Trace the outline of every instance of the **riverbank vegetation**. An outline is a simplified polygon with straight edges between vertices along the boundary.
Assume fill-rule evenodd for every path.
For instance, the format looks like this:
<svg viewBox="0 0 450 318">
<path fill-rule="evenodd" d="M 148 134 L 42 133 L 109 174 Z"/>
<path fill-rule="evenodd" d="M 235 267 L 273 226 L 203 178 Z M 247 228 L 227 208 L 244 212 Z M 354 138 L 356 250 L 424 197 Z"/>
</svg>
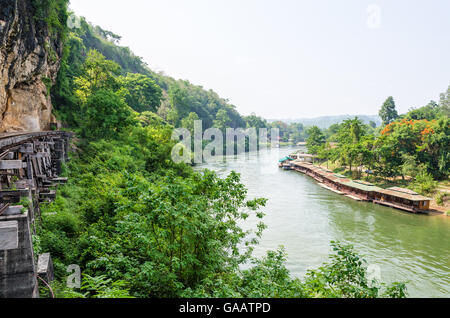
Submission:
<svg viewBox="0 0 450 318">
<path fill-rule="evenodd" d="M 81 18 L 79 28 L 66 30 L 65 51 L 57 81 L 50 91 L 57 115 L 65 128 L 76 132 L 71 159 L 64 167 L 64 173 L 69 179 L 68 185 L 58 187 L 58 195 L 53 203 L 42 205 L 42 218 L 33 241 L 36 253 L 51 253 L 54 263 L 56 279 L 52 286 L 57 297 L 319 297 L 406 297 L 405 284 L 385 285 L 369 277 L 365 261 L 349 246 L 334 243 L 330 263 L 310 272 L 302 279 L 292 278 L 286 268 L 286 255 L 282 249 L 270 252 L 262 259 L 252 258 L 252 251 L 265 228 L 261 208 L 267 201 L 263 198 L 248 200 L 239 175 L 234 173 L 223 179 L 211 171 L 195 172 L 189 165 L 173 163 L 170 156 L 174 143 L 171 139 L 173 128 L 190 122 L 194 118 L 203 119 L 205 128 L 216 127 L 266 126 L 267 122 L 255 115 L 243 117 L 225 100 L 212 91 L 153 72 L 127 48 L 117 46 L 120 36 L 91 25 Z M 66 288 L 67 266 L 76 263 L 82 269 L 83 279 L 80 290 Z M 252 215 L 262 220 L 252 231 L 244 231 L 238 224 Z M 293 130 L 301 134 L 304 128 L 299 126 Z M 41 295 L 51 294 L 43 287 Z M 250 269 L 242 270 L 244 263 Z"/>
<path fill-rule="evenodd" d="M 393 97 L 389 97 L 380 110 L 384 125 L 376 128 L 363 124 L 361 120 L 357 118 L 347 120 L 324 131 L 316 127 L 311 128 L 307 144 L 309 152 L 317 155 L 323 163 L 337 172 L 344 174 L 352 178 L 361 178 L 381 186 L 399 186 L 408 187 L 421 194 L 434 197 L 435 206 L 444 210 L 448 207 L 448 182 L 450 167 L 450 121 L 449 116 L 450 86 L 446 93 L 442 94 L 439 103 L 431 101 L 428 105 L 410 110 L 407 114 L 398 115 Z"/>
</svg>

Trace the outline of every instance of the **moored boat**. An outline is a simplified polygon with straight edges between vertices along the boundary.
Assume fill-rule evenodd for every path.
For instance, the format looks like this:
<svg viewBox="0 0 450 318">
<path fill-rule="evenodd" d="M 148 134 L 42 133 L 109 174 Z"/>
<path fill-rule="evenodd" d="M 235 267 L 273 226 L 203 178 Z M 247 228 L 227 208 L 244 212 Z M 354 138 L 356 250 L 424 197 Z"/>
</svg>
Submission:
<svg viewBox="0 0 450 318">
<path fill-rule="evenodd" d="M 314 165 L 310 163 L 298 160 L 290 160 L 286 159 L 280 165 L 286 170 L 294 170 L 307 175 L 313 178 L 318 182 L 320 186 L 324 188 L 357 201 L 363 201 L 370 202 L 414 213 L 427 213 L 430 208 L 431 198 L 424 197 L 411 190 L 397 187 L 386 189 L 378 187 L 368 182 L 357 180 L 352 180 L 342 175 L 336 174 L 331 171 Z"/>
</svg>

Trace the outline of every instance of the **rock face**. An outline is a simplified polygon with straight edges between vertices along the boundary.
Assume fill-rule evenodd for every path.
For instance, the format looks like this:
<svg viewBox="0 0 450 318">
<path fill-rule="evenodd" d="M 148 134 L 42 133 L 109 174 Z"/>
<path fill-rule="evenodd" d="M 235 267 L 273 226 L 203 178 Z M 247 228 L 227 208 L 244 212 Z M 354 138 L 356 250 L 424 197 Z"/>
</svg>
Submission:
<svg viewBox="0 0 450 318">
<path fill-rule="evenodd" d="M 52 38 L 44 21 L 37 21 L 34 17 L 34 10 L 30 0 L 0 0 L 0 132 L 29 131 L 48 130 L 55 119 L 52 114 L 52 106 L 49 94 L 46 86 L 55 81 L 59 69 L 62 52 L 62 44 L 60 40 Z"/>
</svg>

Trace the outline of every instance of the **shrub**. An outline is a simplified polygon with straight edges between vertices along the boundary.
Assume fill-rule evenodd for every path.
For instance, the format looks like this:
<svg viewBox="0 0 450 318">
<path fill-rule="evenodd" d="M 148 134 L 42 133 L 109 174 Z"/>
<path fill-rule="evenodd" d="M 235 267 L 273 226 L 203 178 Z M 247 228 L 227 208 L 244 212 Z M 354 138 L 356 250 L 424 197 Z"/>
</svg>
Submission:
<svg viewBox="0 0 450 318">
<path fill-rule="evenodd" d="M 445 198 L 446 200 L 447 195 L 446 193 L 438 192 L 438 193 L 435 198 L 436 201 L 438 205 L 443 206 L 444 204 Z"/>
<path fill-rule="evenodd" d="M 104 138 L 109 139 L 116 135 L 126 127 L 133 123 L 132 115 L 132 111 L 122 98 L 112 91 L 103 89 L 100 89 L 88 98 L 85 108 L 84 122 L 82 123 L 83 129 L 83 134 L 90 139 Z"/>
<path fill-rule="evenodd" d="M 437 187 L 437 183 L 429 173 L 424 170 L 422 170 L 417 176 L 415 181 L 412 186 L 414 191 L 424 195 L 429 195 L 434 193 L 435 192 Z"/>
</svg>

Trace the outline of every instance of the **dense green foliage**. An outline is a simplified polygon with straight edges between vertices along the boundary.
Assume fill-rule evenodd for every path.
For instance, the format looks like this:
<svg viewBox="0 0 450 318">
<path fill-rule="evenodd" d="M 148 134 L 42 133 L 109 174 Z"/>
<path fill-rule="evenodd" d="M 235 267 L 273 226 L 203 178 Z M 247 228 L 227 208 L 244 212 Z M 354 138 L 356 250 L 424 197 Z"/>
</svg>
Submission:
<svg viewBox="0 0 450 318">
<path fill-rule="evenodd" d="M 39 22 L 44 22 L 47 26 L 50 32 L 50 36 L 54 38 L 61 38 L 61 40 L 64 40 L 67 33 L 66 23 L 68 16 L 67 7 L 69 0 L 32 0 L 31 2 L 34 12 L 34 18 Z"/>
<path fill-rule="evenodd" d="M 225 272 L 234 272 L 246 258 L 246 251 L 241 252 L 237 247 L 247 235 L 237 225 L 237 220 L 247 218 L 249 213 L 255 213 L 264 200 L 245 201 L 245 188 L 239 182 L 239 175 L 233 174 L 225 179 L 220 179 L 211 172 L 195 173 L 186 167 L 173 165 L 167 156 L 170 134 L 158 135 L 162 132 L 150 127 L 146 128 L 131 128 L 130 134 L 111 143 L 102 141 L 93 143 L 83 153 L 85 158 L 72 161 L 71 166 L 73 184 L 66 187 L 56 202 L 45 211 L 58 211 L 58 215 L 44 215 L 44 226 L 46 230 L 41 237 L 41 245 L 66 264 L 74 262 L 81 265 L 87 275 L 98 276 L 104 275 L 115 281 L 125 280 L 135 297 L 178 297 L 186 287 L 196 288 L 206 278 L 220 275 Z M 261 224 L 257 234 L 264 228 Z M 136 152 L 143 152 L 138 158 Z M 88 153 L 96 154 L 92 158 Z"/>
<path fill-rule="evenodd" d="M 146 76 L 141 74 L 130 73 L 126 75 L 128 76 L 123 76 L 118 79 L 122 87 L 126 88 L 125 95 L 126 101 L 128 105 L 136 111 L 139 112 L 149 111 L 156 112 L 160 105 L 162 96 L 162 92 L 161 88 L 157 85 L 155 81 L 150 78 Z"/>
<path fill-rule="evenodd" d="M 113 137 L 120 132 L 126 127 L 133 124 L 132 117 L 132 111 L 122 98 L 112 91 L 104 89 L 96 92 L 89 96 L 83 108 L 83 115 L 84 120 L 81 127 L 82 127 L 83 137 L 90 139 L 102 138 L 109 139 Z"/>
<path fill-rule="evenodd" d="M 220 128 L 246 126 L 268 127 L 267 122 L 256 116 L 241 117 L 232 106 L 211 91 L 206 91 L 185 81 L 177 81 L 152 72 L 128 50 L 117 46 L 118 36 L 82 21 L 81 28 L 70 32 L 66 40 L 65 53 L 57 83 L 51 91 L 58 115 L 67 127 L 77 132 L 76 150 L 65 170 L 69 184 L 59 187 L 56 202 L 42 206 L 42 222 L 34 239 L 37 252 L 51 252 L 54 261 L 57 280 L 53 287 L 60 297 L 347 297 L 405 297 L 404 285 L 385 286 L 368 278 L 366 266 L 350 247 L 335 244 L 335 253 L 330 263 L 311 273 L 303 280 L 290 278 L 283 251 L 269 252 L 265 259 L 252 259 L 252 251 L 266 226 L 261 222 L 252 231 L 244 231 L 239 225 L 251 216 L 262 219 L 264 215 L 258 209 L 267 202 L 262 198 L 250 200 L 238 174 L 232 173 L 224 179 L 210 171 L 196 172 L 186 164 L 175 164 L 170 157 L 174 142 L 170 140 L 174 126 L 183 125 L 192 130 L 194 120 L 201 118 L 206 125 Z M 79 264 L 83 272 L 82 290 L 69 290 L 63 286 L 68 264 Z M 292 128 L 294 133 L 300 133 L 305 129 L 298 125 Z"/>
<path fill-rule="evenodd" d="M 324 132 L 330 142 L 336 142 L 335 148 L 328 147 L 322 139 L 321 146 L 317 149 L 317 144 L 309 143 L 313 146 L 309 150 L 320 155 L 324 159 L 339 163 L 342 167 L 360 167 L 357 172 L 359 178 L 363 168 L 370 170 L 373 175 L 384 177 L 413 177 L 412 188 L 423 194 L 433 194 L 436 184 L 435 180 L 444 180 L 448 178 L 450 169 L 450 121 L 448 115 L 448 104 L 449 96 L 448 92 L 441 95 L 440 103 L 431 102 L 423 107 L 411 109 L 407 114 L 399 116 L 395 110 L 395 105 L 392 98 L 388 98 L 380 112 L 386 124 L 375 130 L 373 126 L 366 125 L 358 118 L 347 120 L 340 124 L 332 126 Z M 319 131 L 314 131 L 314 136 L 320 136 Z"/>
<path fill-rule="evenodd" d="M 326 263 L 318 269 L 309 271 L 304 279 L 291 278 L 286 267 L 286 254 L 282 248 L 277 251 L 269 251 L 264 259 L 253 259 L 251 268 L 224 277 L 219 280 L 207 281 L 197 290 L 187 290 L 183 295 L 190 297 L 223 297 L 263 298 L 267 297 L 276 298 L 376 298 L 380 297 L 387 298 L 403 298 L 407 296 L 405 284 L 397 283 L 388 286 L 370 277 L 366 261 L 356 254 L 352 246 L 348 246 L 332 241 L 333 253 L 330 257 L 330 263 Z"/>
<path fill-rule="evenodd" d="M 313 126 L 308 130 L 308 134 L 309 136 L 307 140 L 307 145 L 308 151 L 312 154 L 317 154 L 320 148 L 321 147 L 325 144 L 326 138 L 325 140 L 325 136 L 321 130 L 317 126 Z"/>
<path fill-rule="evenodd" d="M 338 161 L 342 164 L 347 165 L 351 168 L 355 165 L 359 166 L 364 165 L 369 165 L 373 160 L 373 155 L 371 151 L 373 145 L 374 139 L 372 135 L 368 135 L 369 127 L 365 125 L 357 118 L 348 120 L 339 125 L 337 132 L 335 136 L 339 146 L 336 148 L 330 151 L 330 156 L 333 161 Z"/>
<path fill-rule="evenodd" d="M 418 164 L 420 164 L 432 175 L 437 179 L 444 179 L 448 177 L 450 166 L 450 121 L 448 116 L 443 116 L 431 121 L 425 120 L 413 120 L 403 119 L 392 123 L 384 128 L 376 143 L 376 153 L 379 159 L 379 164 L 375 167 L 384 175 L 389 176 L 393 176 L 401 174 L 401 168 L 404 163 L 401 156 L 405 154 L 413 156 Z"/>
</svg>

